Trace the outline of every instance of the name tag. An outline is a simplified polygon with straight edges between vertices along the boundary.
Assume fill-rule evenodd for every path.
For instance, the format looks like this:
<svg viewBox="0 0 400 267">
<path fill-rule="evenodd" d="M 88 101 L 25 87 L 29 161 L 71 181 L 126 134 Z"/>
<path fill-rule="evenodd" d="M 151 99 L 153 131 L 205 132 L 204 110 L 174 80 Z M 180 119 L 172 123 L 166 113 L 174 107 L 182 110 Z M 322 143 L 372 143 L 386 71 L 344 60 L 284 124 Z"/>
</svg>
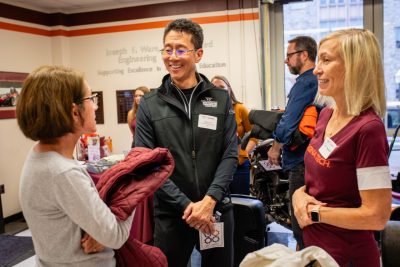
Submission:
<svg viewBox="0 0 400 267">
<path fill-rule="evenodd" d="M 200 128 L 204 128 L 214 130 L 216 130 L 217 124 L 217 117 L 206 115 L 204 115 L 200 114 L 199 116 L 198 127 Z"/>
<path fill-rule="evenodd" d="M 200 250 L 204 250 L 219 247 L 224 247 L 224 226 L 223 222 L 216 222 L 218 223 L 214 223 L 215 232 L 212 234 L 206 234 L 199 231 L 200 249 Z"/>
<path fill-rule="evenodd" d="M 333 140 L 329 138 L 326 138 L 323 144 L 319 149 L 319 152 L 323 158 L 327 159 L 333 151 L 337 146 Z"/>
</svg>

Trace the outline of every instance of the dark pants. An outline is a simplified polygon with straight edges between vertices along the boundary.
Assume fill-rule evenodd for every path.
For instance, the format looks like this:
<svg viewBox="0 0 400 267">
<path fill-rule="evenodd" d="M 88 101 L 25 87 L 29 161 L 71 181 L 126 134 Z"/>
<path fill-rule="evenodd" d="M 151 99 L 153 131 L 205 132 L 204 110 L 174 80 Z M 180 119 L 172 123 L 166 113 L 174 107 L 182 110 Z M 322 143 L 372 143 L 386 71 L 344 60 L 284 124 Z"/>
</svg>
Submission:
<svg viewBox="0 0 400 267">
<path fill-rule="evenodd" d="M 186 267 L 195 245 L 201 255 L 201 267 L 211 267 L 215 266 L 232 267 L 234 260 L 234 255 L 233 234 L 234 228 L 233 205 L 229 203 L 220 208 L 216 208 L 222 215 L 220 221 L 224 223 L 224 248 L 215 248 L 201 251 L 199 247 L 199 232 L 185 223 L 185 221 L 181 219 L 181 216 L 176 217 L 172 217 L 164 215 L 155 217 L 155 231 L 154 236 L 155 246 L 160 248 L 166 256 L 168 260 L 168 266 L 175 267 Z"/>
<path fill-rule="evenodd" d="M 250 164 L 249 160 L 245 160 L 243 164 L 237 166 L 236 172 L 234 173 L 233 180 L 230 185 L 230 193 L 233 194 L 240 194 L 249 195 L 250 193 Z"/>
<path fill-rule="evenodd" d="M 304 163 L 302 163 L 297 165 L 289 170 L 285 171 L 285 175 L 289 181 L 289 195 L 290 203 L 291 219 L 293 234 L 300 249 L 304 249 L 303 235 L 302 230 L 299 225 L 295 216 L 292 204 L 292 198 L 293 194 L 296 190 L 304 185 L 305 185 L 304 172 Z"/>
</svg>

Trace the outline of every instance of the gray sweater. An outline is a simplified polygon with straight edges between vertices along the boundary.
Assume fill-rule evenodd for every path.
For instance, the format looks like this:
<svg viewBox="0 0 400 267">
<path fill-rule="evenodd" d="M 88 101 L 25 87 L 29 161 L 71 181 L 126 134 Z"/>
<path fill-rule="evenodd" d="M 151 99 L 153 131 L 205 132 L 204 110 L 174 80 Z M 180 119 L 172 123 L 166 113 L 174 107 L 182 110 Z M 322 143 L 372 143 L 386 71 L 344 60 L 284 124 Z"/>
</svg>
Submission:
<svg viewBox="0 0 400 267">
<path fill-rule="evenodd" d="M 83 166 L 74 160 L 66 158 L 55 152 L 37 153 L 31 150 L 27 157 L 21 174 L 20 195 L 20 201 L 23 213 L 32 235 L 36 256 L 37 266 L 83 266 L 88 267 L 115 266 L 115 262 L 113 249 L 120 248 L 128 238 L 133 216 L 129 217 L 125 222 L 119 221 L 100 198 L 93 182 Z M 107 248 L 100 253 L 90 254 L 85 254 L 81 246 L 82 230 L 86 232 Z"/>
</svg>

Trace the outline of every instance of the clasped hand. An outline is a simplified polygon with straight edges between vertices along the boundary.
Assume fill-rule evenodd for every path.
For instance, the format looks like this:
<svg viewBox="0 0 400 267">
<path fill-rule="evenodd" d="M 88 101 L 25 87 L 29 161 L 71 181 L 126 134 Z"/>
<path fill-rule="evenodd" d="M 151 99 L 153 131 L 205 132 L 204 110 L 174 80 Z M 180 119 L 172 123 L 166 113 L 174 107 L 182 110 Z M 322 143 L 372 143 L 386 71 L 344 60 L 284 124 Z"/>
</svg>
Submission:
<svg viewBox="0 0 400 267">
<path fill-rule="evenodd" d="M 292 203 L 294 211 L 294 214 L 301 228 L 305 228 L 304 227 L 314 223 L 311 219 L 310 216 L 311 211 L 314 206 L 317 205 L 325 206 L 327 204 L 320 201 L 319 201 L 312 196 L 306 193 L 305 190 L 306 188 L 304 185 L 295 191 L 292 197 Z"/>
<path fill-rule="evenodd" d="M 81 240 L 81 246 L 84 251 L 84 253 L 88 254 L 102 252 L 104 249 L 106 247 L 99 243 L 93 238 L 86 233 L 85 233 L 83 238 Z"/>
<path fill-rule="evenodd" d="M 194 203 L 192 202 L 187 206 L 183 214 L 182 219 L 185 220 L 188 225 L 202 232 L 207 234 L 211 234 L 215 231 L 214 227 L 214 223 L 217 222 L 213 216 L 213 212 L 216 202 L 216 201 L 209 196 L 205 196 L 202 200 Z"/>
</svg>

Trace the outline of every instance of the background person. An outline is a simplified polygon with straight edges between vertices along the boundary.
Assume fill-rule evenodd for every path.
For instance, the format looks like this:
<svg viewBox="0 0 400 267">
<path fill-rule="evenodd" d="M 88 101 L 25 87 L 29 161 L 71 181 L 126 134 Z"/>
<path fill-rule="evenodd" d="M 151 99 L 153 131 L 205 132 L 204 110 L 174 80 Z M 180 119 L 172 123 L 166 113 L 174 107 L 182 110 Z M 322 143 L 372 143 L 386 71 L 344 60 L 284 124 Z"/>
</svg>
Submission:
<svg viewBox="0 0 400 267">
<path fill-rule="evenodd" d="M 73 153 L 75 145 L 82 134 L 96 132 L 95 111 L 97 107 L 97 96 L 91 94 L 91 89 L 80 73 L 72 69 L 63 67 L 43 66 L 32 72 L 24 82 L 18 102 L 16 112 L 19 126 L 25 136 L 37 142 L 28 154 L 21 173 L 20 194 L 20 201 L 23 213 L 31 232 L 35 250 L 37 266 L 115 266 L 114 249 L 121 247 L 128 238 L 132 220 L 132 216 L 125 221 L 118 221 L 112 212 L 100 198 L 93 182 L 83 166 L 73 159 Z M 82 238 L 82 231 L 88 233 L 94 240 L 87 235 Z"/>
<path fill-rule="evenodd" d="M 314 71 L 319 81 L 319 93 L 324 96 L 332 96 L 336 105 L 323 109 L 319 118 L 314 137 L 311 141 L 305 155 L 305 171 L 306 186 L 297 190 L 293 196 L 295 214 L 303 230 L 305 246 L 315 245 L 324 249 L 342 266 L 348 266 L 351 261 L 352 266 L 375 267 L 380 266 L 380 256 L 373 230 L 382 230 L 390 216 L 391 206 L 391 183 L 388 162 L 388 144 L 382 119 L 386 110 L 384 78 L 379 44 L 372 32 L 361 29 L 348 29 L 331 33 L 319 42 L 318 63 Z"/>
<path fill-rule="evenodd" d="M 150 92 L 149 88 L 144 86 L 140 86 L 134 90 L 134 97 L 131 110 L 130 109 L 127 115 L 127 123 L 130 130 L 132 134 L 133 141 L 131 146 L 133 149 L 134 145 L 134 140 L 136 125 L 136 115 L 140 101 L 144 94 L 148 93 Z"/>
<path fill-rule="evenodd" d="M 250 152 L 254 149 L 258 142 L 257 138 L 251 138 L 248 143 L 245 150 L 241 149 L 239 144 L 238 165 L 235 174 L 234 174 L 232 183 L 230 185 L 230 193 L 235 194 L 241 194 L 250 195 L 250 162 L 248 156 Z M 249 121 L 249 112 L 245 106 L 240 102 L 236 98 L 229 82 L 226 77 L 220 75 L 212 77 L 211 81 L 216 87 L 227 90 L 229 94 L 235 113 L 235 118 L 237 126 L 237 134 L 240 140 L 244 135 L 252 129 L 252 126 Z"/>
<path fill-rule="evenodd" d="M 168 24 L 164 31 L 162 57 L 165 67 L 169 73 L 163 78 L 161 86 L 156 90 L 144 96 L 139 106 L 135 139 L 135 145 L 151 148 L 158 147 L 167 147 L 173 155 L 175 162 L 174 172 L 163 186 L 154 194 L 154 205 L 155 223 L 154 244 L 162 250 L 167 257 L 169 266 L 178 267 L 186 267 L 195 244 L 199 250 L 199 233 L 212 233 L 214 229 L 214 221 L 213 214 L 218 210 L 221 214 L 220 220 L 224 225 L 224 247 L 201 250 L 202 266 L 220 266 L 229 267 L 233 265 L 233 207 L 230 201 L 228 188 L 237 164 L 237 146 L 236 125 L 231 103 L 228 93 L 215 87 L 204 75 L 197 73 L 196 64 L 202 59 L 203 30 L 198 24 L 186 19 L 177 19 Z"/>
<path fill-rule="evenodd" d="M 273 134 L 274 142 L 268 153 L 269 162 L 276 165 L 280 164 L 281 149 L 282 151 L 282 167 L 285 175 L 289 181 L 289 197 L 290 201 L 295 190 L 304 185 L 304 154 L 308 145 L 308 141 L 299 146 L 293 150 L 290 144 L 294 131 L 299 128 L 299 124 L 306 108 L 313 103 L 316 96 L 318 86 L 316 77 L 313 73 L 317 51 L 317 44 L 313 38 L 306 36 L 298 36 L 288 42 L 287 52 L 285 61 L 291 73 L 295 75 L 299 75 L 288 96 L 288 101 L 284 113 Z M 290 205 L 291 213 L 291 220 L 293 233 L 299 249 L 304 248 L 302 237 L 302 232 L 295 218 L 292 205 Z"/>
</svg>

